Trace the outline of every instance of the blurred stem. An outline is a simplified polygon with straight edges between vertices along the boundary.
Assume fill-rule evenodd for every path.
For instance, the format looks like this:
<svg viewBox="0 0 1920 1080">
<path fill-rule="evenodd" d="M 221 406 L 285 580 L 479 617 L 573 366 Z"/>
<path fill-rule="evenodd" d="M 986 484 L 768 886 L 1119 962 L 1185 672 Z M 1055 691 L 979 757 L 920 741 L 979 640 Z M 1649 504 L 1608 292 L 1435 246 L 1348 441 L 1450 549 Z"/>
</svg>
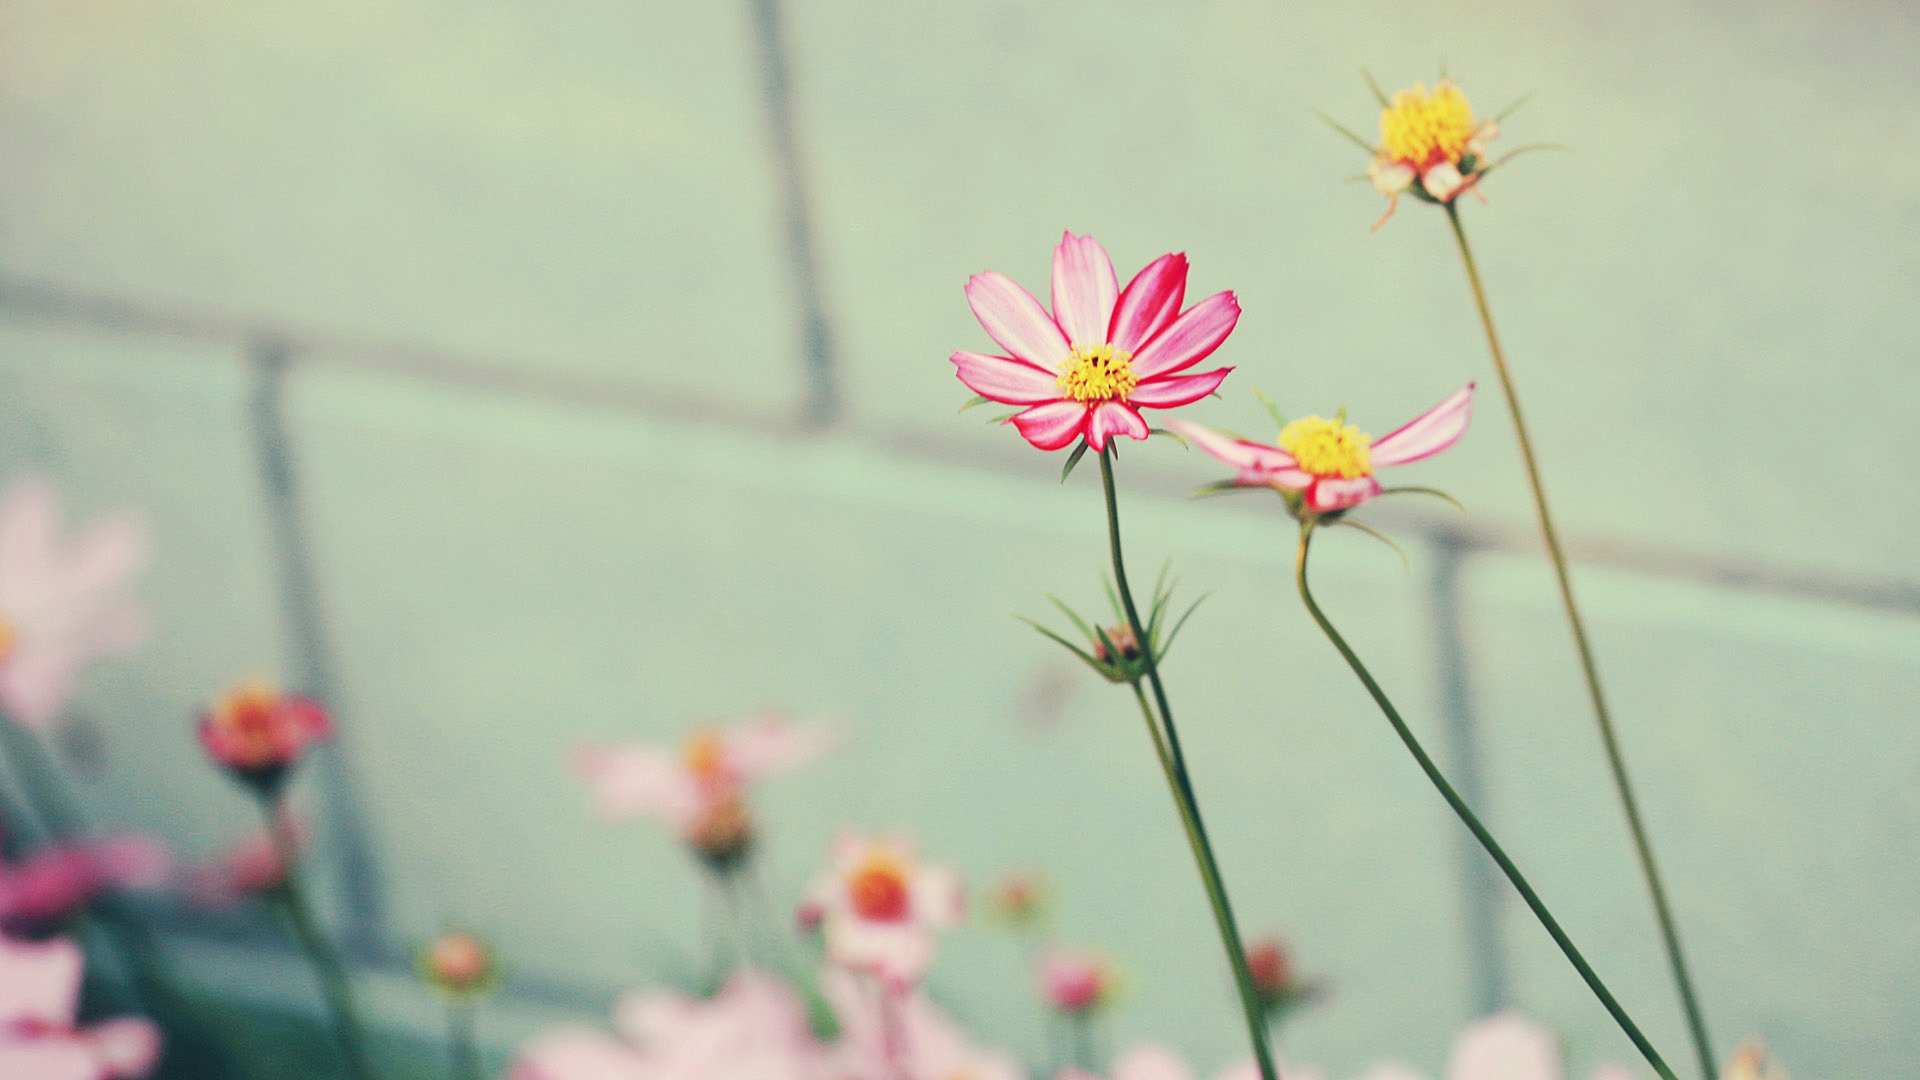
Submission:
<svg viewBox="0 0 1920 1080">
<path fill-rule="evenodd" d="M 1085 1011 L 1069 1013 L 1066 1018 L 1071 1040 L 1073 1065 L 1090 1073 L 1097 1070 L 1093 1035 L 1090 1015 Z"/>
<path fill-rule="evenodd" d="M 1513 425 L 1536 511 L 1539 527 L 1553 567 L 1559 592 L 1573 636 L 1588 693 L 1615 789 L 1629 827 L 1640 868 L 1652 901 L 1665 950 L 1703 1075 L 1711 1080 L 1718 1073 L 1703 1011 L 1688 969 L 1673 913 L 1621 750 L 1585 626 L 1575 598 L 1568 565 L 1551 516 L 1541 475 L 1515 386 L 1497 334 L 1478 269 L 1454 202 L 1444 204 Z"/>
<path fill-rule="evenodd" d="M 355 1008 L 351 986 L 342 962 L 321 933 L 301 883 L 300 856 L 297 846 L 282 822 L 277 798 L 264 794 L 257 800 L 283 870 L 283 881 L 277 893 L 289 925 L 319 983 L 348 1074 L 356 1080 L 376 1080 L 366 1055 L 364 1037 Z"/>
<path fill-rule="evenodd" d="M 1262 1080 L 1280 1080 L 1268 1040 L 1266 1023 L 1214 851 L 1211 846 L 1185 764 L 1174 720 L 1159 673 L 1153 644 L 1139 616 L 1125 572 L 1112 462 L 1111 445 L 1099 453 L 1115 583 L 1129 627 L 1141 648 L 1147 682 L 1151 685 L 1160 723 L 1156 723 L 1137 682 L 1132 685 L 1151 729 L 1156 733 L 1156 745 L 1193 852 L 1236 983 L 1250 1039 Z"/>
<path fill-rule="evenodd" d="M 464 997 L 454 997 L 448 1001 L 448 1032 L 450 1068 L 452 1080 L 482 1080 L 482 1070 L 475 1037 L 475 1009 L 472 1001 Z"/>
<path fill-rule="evenodd" d="M 1577 972 L 1656 1072 L 1665 1080 L 1678 1079 L 1582 955 L 1515 864 L 1435 764 L 1361 660 L 1327 618 L 1311 594 L 1307 576 L 1308 556 L 1314 525 L 1312 519 L 1302 522 L 1295 575 L 1299 593 L 1311 616 L 1363 684 L 1426 776 L 1511 882 Z"/>
</svg>

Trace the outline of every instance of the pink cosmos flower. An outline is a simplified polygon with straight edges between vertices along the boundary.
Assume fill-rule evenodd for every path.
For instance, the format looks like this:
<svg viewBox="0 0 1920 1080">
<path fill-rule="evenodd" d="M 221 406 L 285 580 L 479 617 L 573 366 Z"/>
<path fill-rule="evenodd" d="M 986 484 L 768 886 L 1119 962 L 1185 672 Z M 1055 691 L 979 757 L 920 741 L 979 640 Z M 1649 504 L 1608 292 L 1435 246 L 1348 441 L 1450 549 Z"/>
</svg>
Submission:
<svg viewBox="0 0 1920 1080">
<path fill-rule="evenodd" d="M 32 730 L 41 731 L 66 707 L 81 669 L 94 658 L 127 652 L 144 640 L 147 620 L 140 606 L 123 595 L 144 564 L 148 550 L 142 529 L 128 517 L 93 522 L 71 545 L 62 539 L 59 497 L 45 480 L 32 477 L 17 481 L 0 501 L 0 711 Z"/>
<path fill-rule="evenodd" d="M 1424 201 L 1446 204 L 1470 189 L 1495 165 L 1488 157 L 1488 144 L 1500 133 L 1497 119 L 1476 119 L 1466 95 L 1452 79 L 1444 79 L 1429 93 L 1422 83 L 1396 92 L 1380 116 L 1381 139 L 1367 173 L 1378 191 L 1389 197 L 1389 208 L 1374 225 L 1376 229 L 1392 215 L 1400 195 L 1410 193 Z"/>
<path fill-rule="evenodd" d="M 921 992 L 892 993 L 883 986 L 863 985 L 860 979 L 844 971 L 829 971 L 822 976 L 822 992 L 834 1009 L 842 1033 L 831 1052 L 824 1075 L 841 1080 L 1025 1080 L 1027 1073 L 1014 1056 L 1002 1050 L 981 1046 Z"/>
<path fill-rule="evenodd" d="M 751 836 L 751 819 L 744 801 L 751 783 L 761 777 L 801 766 L 820 756 L 834 742 L 835 734 L 821 725 L 795 725 L 783 714 L 768 712 L 748 717 L 724 727 L 703 727 L 686 736 L 677 752 L 649 744 L 587 748 L 574 755 L 574 770 L 589 784 L 603 818 L 616 819 L 639 815 L 655 817 L 668 823 L 696 850 L 721 857 L 737 854 Z"/>
<path fill-rule="evenodd" d="M 1448 1080 L 1562 1080 L 1564 1073 L 1559 1042 L 1551 1032 L 1514 1011 L 1505 1011 L 1470 1024 L 1455 1041 L 1447 1073 Z M 1364 1080 L 1422 1080 L 1419 1074 L 1402 1066 L 1389 1064 L 1379 1067 L 1367 1074 Z M 1592 1073 L 1592 1080 L 1630 1080 L 1631 1074 L 1622 1069 L 1607 1067 Z"/>
<path fill-rule="evenodd" d="M 1197 374 L 1181 374 L 1213 353 L 1232 332 L 1241 311 L 1232 292 L 1219 292 L 1182 312 L 1188 267 L 1184 254 L 1165 254 L 1144 268 L 1121 290 L 1109 254 L 1095 239 L 1066 232 L 1053 254 L 1051 314 L 1023 287 L 996 271 L 972 276 L 966 288 L 969 305 L 987 333 L 1007 355 L 956 351 L 950 358 L 961 381 L 985 399 L 1026 408 L 1009 420 L 1034 447 L 1051 452 L 1084 439 L 1098 453 L 1118 434 L 1143 441 L 1151 434 L 1140 408 L 1174 408 L 1212 394 L 1232 368 Z"/>
<path fill-rule="evenodd" d="M 58 922 L 106 892 L 127 888 L 149 887 L 164 883 L 170 872 L 170 859 L 164 848 L 150 840 L 129 835 L 56 844 L 15 863 L 0 863 L 0 927 L 19 929 L 43 928 Z"/>
<path fill-rule="evenodd" d="M 735 973 L 717 996 L 704 1000 L 667 989 L 631 993 L 614 1007 L 614 1036 L 584 1028 L 565 1028 L 540 1037 L 523 1049 L 506 1080 L 811 1080 L 819 1076 L 824 1050 L 812 1036 L 803 1005 L 783 983 L 765 973 L 744 969 Z"/>
<path fill-rule="evenodd" d="M 286 867 L 271 833 L 263 826 L 217 857 L 191 871 L 187 878 L 185 892 L 189 901 L 199 906 L 212 908 L 227 907 L 279 887 L 286 879 Z M 283 812 L 279 827 L 285 831 L 297 852 L 305 848 L 310 837 L 305 824 Z"/>
<path fill-rule="evenodd" d="M 965 912 L 962 881 L 951 870 L 918 862 L 912 845 L 902 838 L 870 839 L 847 832 L 834 840 L 831 869 L 811 886 L 806 900 L 820 912 L 829 960 L 849 970 L 872 975 L 896 993 L 917 984 L 931 963 L 935 951 L 934 932 L 957 925 Z"/>
<path fill-rule="evenodd" d="M 1096 953 L 1055 947 L 1048 950 L 1039 957 L 1036 966 L 1037 981 L 1042 998 L 1055 1009 L 1070 1014 L 1091 1013 L 1110 1003 L 1118 989 L 1118 972 L 1110 960 Z"/>
<path fill-rule="evenodd" d="M 160 1053 L 160 1034 L 150 1023 L 139 1019 L 118 1019 L 84 1029 L 76 1028 L 75 1018 L 84 964 L 82 953 L 70 940 L 59 938 L 32 944 L 0 938 L 0 1076 L 54 1080 L 115 1080 L 144 1077 L 150 1073 Z"/>
<path fill-rule="evenodd" d="M 1275 444 L 1256 443 L 1181 420 L 1168 421 L 1171 428 L 1211 455 L 1238 470 L 1233 483 L 1242 486 L 1270 486 L 1286 493 L 1299 493 L 1306 510 L 1318 515 L 1347 510 L 1379 495 L 1382 489 L 1374 473 L 1380 468 L 1406 464 L 1427 458 L 1453 445 L 1465 431 L 1471 412 L 1473 384 L 1469 384 L 1405 425 L 1376 440 L 1341 418 L 1305 417 L 1284 425 Z"/>
<path fill-rule="evenodd" d="M 305 696 L 283 693 L 265 679 L 253 678 L 233 688 L 201 714 L 197 733 L 208 756 L 243 782 L 268 794 L 275 793 L 289 771 L 313 745 L 332 737 L 329 714 L 319 702 Z"/>
</svg>

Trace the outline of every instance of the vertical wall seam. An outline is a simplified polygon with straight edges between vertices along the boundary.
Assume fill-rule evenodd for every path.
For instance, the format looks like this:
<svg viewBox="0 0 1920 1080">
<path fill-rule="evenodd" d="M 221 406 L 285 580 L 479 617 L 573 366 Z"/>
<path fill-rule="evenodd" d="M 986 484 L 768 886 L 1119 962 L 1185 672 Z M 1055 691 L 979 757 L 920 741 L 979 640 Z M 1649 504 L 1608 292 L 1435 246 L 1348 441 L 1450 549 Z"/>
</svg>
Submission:
<svg viewBox="0 0 1920 1080">
<path fill-rule="evenodd" d="M 300 499 L 298 467 L 285 420 L 285 380 L 293 355 L 282 341 L 259 340 L 248 349 L 254 380 L 248 416 L 264 498 L 269 538 L 274 555 L 286 646 L 295 686 L 326 703 L 336 719 L 333 744 L 310 763 L 325 797 L 319 814 L 339 856 L 337 894 L 344 900 L 343 945 L 353 954 L 366 959 L 386 955 L 385 890 L 352 766 L 353 725 L 340 722 L 342 701 L 334 654 L 326 629 L 307 527 Z"/>
</svg>

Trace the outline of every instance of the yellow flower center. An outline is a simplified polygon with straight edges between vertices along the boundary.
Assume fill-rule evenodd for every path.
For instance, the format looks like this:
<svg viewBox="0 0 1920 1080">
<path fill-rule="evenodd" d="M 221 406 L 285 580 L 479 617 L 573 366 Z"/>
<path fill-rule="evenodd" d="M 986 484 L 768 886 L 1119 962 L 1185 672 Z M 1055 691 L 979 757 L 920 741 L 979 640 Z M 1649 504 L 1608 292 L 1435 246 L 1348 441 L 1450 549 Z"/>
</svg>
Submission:
<svg viewBox="0 0 1920 1080">
<path fill-rule="evenodd" d="M 872 921 L 899 922 L 908 918 L 911 912 L 911 893 L 907 867 L 891 854 L 875 852 L 868 855 L 847 878 L 847 889 L 851 907 L 861 918 Z"/>
<path fill-rule="evenodd" d="M 1096 346 L 1074 346 L 1062 372 L 1057 378 L 1057 385 L 1066 396 L 1080 402 L 1115 400 L 1125 400 L 1139 381 L 1131 366 L 1131 353 L 1116 350 L 1110 343 Z"/>
<path fill-rule="evenodd" d="M 0 661 L 4 661 L 13 651 L 17 642 L 16 634 L 11 623 L 4 618 L 0 616 Z"/>
<path fill-rule="evenodd" d="M 1386 157 L 1423 167 L 1441 159 L 1458 164 L 1474 129 L 1473 113 L 1465 94 L 1452 82 L 1442 82 L 1429 94 L 1422 83 L 1394 93 L 1392 104 L 1382 110 L 1380 125 Z"/>
<path fill-rule="evenodd" d="M 691 734 L 685 739 L 682 749 L 682 762 L 688 773 L 703 781 L 717 780 L 723 777 L 726 769 L 726 756 L 724 742 L 716 732 L 702 729 Z"/>
<path fill-rule="evenodd" d="M 1369 475 L 1372 471 L 1370 452 L 1372 437 L 1352 425 L 1310 414 L 1283 427 L 1278 438 L 1279 446 L 1293 456 L 1303 470 L 1316 476 L 1352 479 Z"/>
</svg>

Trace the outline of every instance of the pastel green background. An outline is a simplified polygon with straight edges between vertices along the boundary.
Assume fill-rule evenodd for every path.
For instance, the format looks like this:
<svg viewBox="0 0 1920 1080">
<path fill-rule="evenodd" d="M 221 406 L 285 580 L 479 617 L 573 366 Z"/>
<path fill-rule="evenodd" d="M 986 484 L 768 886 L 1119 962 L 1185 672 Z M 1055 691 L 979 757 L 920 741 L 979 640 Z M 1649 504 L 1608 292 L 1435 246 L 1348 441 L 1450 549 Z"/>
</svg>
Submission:
<svg viewBox="0 0 1920 1080">
<path fill-rule="evenodd" d="M 1244 1050 L 1201 894 L 1130 704 L 1012 620 L 1053 591 L 1094 606 L 1105 552 L 1097 485 L 967 413 L 946 354 L 987 345 L 960 295 L 968 273 L 999 268 L 1039 291 L 1061 227 L 1095 233 L 1127 273 L 1167 249 L 1190 253 L 1195 294 L 1235 288 L 1247 313 L 1221 356 L 1240 369 L 1193 418 L 1259 431 L 1258 385 L 1294 414 L 1340 406 L 1378 434 L 1473 378 L 1488 392 L 1463 444 L 1408 473 L 1467 504 L 1466 534 L 1444 506 L 1383 506 L 1368 516 L 1409 541 L 1412 569 L 1356 534 L 1328 535 L 1318 557 L 1323 599 L 1418 725 L 1454 757 L 1470 735 L 1489 818 L 1670 1059 L 1688 1057 L 1461 274 L 1438 214 L 1411 204 L 1378 233 L 1363 161 L 1313 110 L 1372 130 L 1362 65 L 1390 85 L 1431 77 L 1442 56 L 1483 112 L 1537 90 L 1500 140 L 1572 147 L 1521 159 L 1464 208 L 1531 414 L 1622 727 L 1720 1042 L 1761 1030 L 1800 1077 L 1899 1077 L 1920 1052 L 1919 643 L 1910 411 L 1920 395 L 1912 303 L 1920 271 L 1920 156 L 1911 137 L 1919 27 L 1903 4 L 1062 2 L 786 4 L 792 102 L 839 391 L 831 424 L 802 422 L 808 388 L 754 24 L 745 3 L 11 1 L 0 8 L 0 463 L 54 475 L 80 515 L 137 507 L 155 536 L 152 645 L 90 676 L 79 708 L 104 734 L 107 768 L 81 780 L 96 816 L 204 853 L 243 830 L 245 804 L 199 761 L 187 717 L 217 687 L 252 670 L 309 678 L 259 464 L 261 356 L 286 354 L 283 415 L 343 737 L 302 794 L 319 809 L 334 925 L 391 961 L 369 984 L 384 1026 L 432 1030 L 393 950 L 455 918 L 490 932 L 517 974 L 490 1028 L 501 1046 L 558 1012 L 594 1019 L 614 992 L 694 965 L 699 888 L 666 836 L 597 826 L 563 762 L 583 739 L 672 738 L 698 720 L 780 704 L 851 725 L 843 752 L 764 791 L 769 879 L 791 895 L 840 825 L 903 829 L 981 883 L 1009 863 L 1050 871 L 1066 938 L 1112 949 L 1132 975 L 1113 1035 L 1169 1040 L 1212 1068 Z M 1171 557 L 1189 593 L 1212 592 L 1167 671 L 1199 786 L 1244 923 L 1283 932 L 1334 995 L 1286 1031 L 1284 1055 L 1344 1077 L 1386 1057 L 1437 1070 L 1453 1031 L 1500 995 L 1564 1032 L 1576 1067 L 1633 1053 L 1509 893 L 1485 884 L 1451 819 L 1291 597 L 1289 525 L 1266 500 L 1186 502 L 1213 464 L 1155 440 L 1120 463 L 1135 576 Z M 932 987 L 984 1033 L 1039 1059 L 1042 1043 L 1015 945 L 982 927 L 948 940 Z M 260 939 L 188 919 L 168 939 L 189 972 L 241 1003 L 307 1008 L 292 962 Z M 1450 614 L 1464 627 L 1465 687 L 1444 677 L 1434 626 Z"/>
</svg>

